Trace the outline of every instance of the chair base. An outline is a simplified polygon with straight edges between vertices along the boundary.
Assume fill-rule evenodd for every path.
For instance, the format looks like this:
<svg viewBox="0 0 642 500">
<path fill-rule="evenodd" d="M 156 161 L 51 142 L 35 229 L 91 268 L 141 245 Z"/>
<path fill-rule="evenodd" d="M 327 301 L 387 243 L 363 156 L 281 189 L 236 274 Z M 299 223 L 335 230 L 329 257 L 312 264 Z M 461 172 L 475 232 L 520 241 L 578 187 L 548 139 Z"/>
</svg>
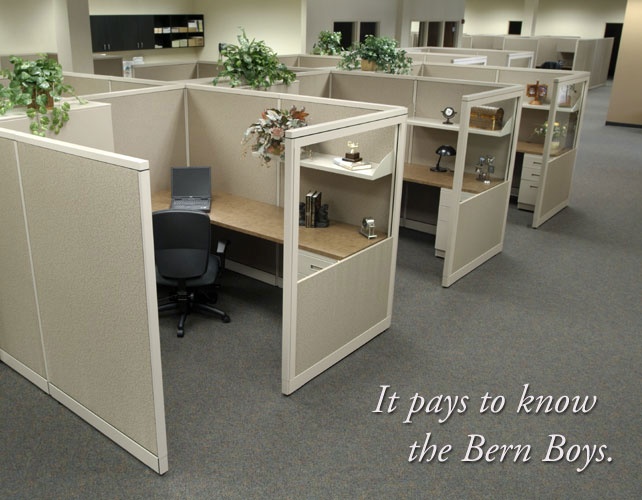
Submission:
<svg viewBox="0 0 642 500">
<path fill-rule="evenodd" d="M 171 310 L 178 310 L 180 314 L 179 320 L 177 326 L 177 337 L 184 337 L 184 326 L 188 315 L 194 311 L 198 311 L 211 314 L 217 316 L 225 323 L 229 323 L 231 319 L 225 312 L 211 305 L 217 301 L 212 299 L 209 295 L 199 290 L 199 292 L 180 292 L 159 301 L 158 312 L 163 312 Z"/>
</svg>

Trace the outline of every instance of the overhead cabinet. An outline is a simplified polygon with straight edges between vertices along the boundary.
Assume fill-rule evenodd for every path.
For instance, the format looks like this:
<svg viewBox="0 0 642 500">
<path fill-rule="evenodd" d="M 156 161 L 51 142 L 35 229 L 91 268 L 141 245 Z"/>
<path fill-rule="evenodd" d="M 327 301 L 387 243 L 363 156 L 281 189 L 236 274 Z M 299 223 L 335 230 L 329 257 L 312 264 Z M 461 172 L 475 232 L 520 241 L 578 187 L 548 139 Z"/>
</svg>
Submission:
<svg viewBox="0 0 642 500">
<path fill-rule="evenodd" d="M 186 14 L 184 15 L 110 15 L 90 16 L 90 21 L 93 52 L 105 52 L 170 48 L 195 47 L 204 47 L 204 17 L 200 14 Z"/>
</svg>

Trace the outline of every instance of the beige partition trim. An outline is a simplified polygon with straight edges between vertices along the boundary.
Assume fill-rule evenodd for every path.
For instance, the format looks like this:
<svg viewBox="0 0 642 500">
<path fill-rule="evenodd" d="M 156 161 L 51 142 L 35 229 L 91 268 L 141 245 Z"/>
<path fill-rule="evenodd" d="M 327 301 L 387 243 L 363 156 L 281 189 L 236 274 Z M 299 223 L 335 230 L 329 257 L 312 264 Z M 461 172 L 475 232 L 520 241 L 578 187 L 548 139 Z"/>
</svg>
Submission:
<svg viewBox="0 0 642 500">
<path fill-rule="evenodd" d="M 542 224 L 564 208 L 568 206 L 570 197 L 573 172 L 576 158 L 577 150 L 575 149 L 565 154 L 550 160 L 547 165 L 543 165 L 534 213 L 532 227 L 537 228 Z"/>
<path fill-rule="evenodd" d="M 7 139 L 0 139 L 0 210 L 0 274 L 2 278 L 0 286 L 0 360 L 18 372 L 47 393 L 45 360 L 43 354 L 39 315 L 32 269 L 17 154 L 15 142 Z"/>
<path fill-rule="evenodd" d="M 0 131 L 0 135 L 15 140 L 28 230 L 28 238 L 42 334 L 42 343 L 50 394 L 158 473 L 167 472 L 167 447 L 165 429 L 151 218 L 151 199 L 147 161 L 22 134 Z"/>
</svg>

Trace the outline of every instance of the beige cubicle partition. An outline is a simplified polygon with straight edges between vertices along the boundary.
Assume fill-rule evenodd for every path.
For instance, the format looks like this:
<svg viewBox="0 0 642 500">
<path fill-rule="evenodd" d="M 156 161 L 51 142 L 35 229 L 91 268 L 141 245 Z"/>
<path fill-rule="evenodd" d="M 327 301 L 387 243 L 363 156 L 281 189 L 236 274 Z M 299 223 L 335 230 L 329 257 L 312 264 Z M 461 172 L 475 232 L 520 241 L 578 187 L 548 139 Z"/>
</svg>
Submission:
<svg viewBox="0 0 642 500">
<path fill-rule="evenodd" d="M 116 91 L 89 96 L 92 100 L 108 104 L 111 110 L 114 142 L 113 150 L 118 153 L 148 160 L 150 168 L 151 190 L 155 192 L 170 189 L 170 170 L 172 166 L 190 165 L 187 147 L 186 109 L 184 85 L 177 85 L 148 86 L 133 90 Z"/>
<path fill-rule="evenodd" d="M 0 359 L 157 472 L 167 472 L 167 455 L 151 221 L 148 161 L 0 128 L 1 197 L 3 208 L 0 218 L 0 271 L 5 278 L 0 286 Z M 88 136 L 105 130 L 89 127 L 83 133 Z M 108 148 L 114 139 L 106 137 L 103 145 Z M 98 115 L 95 124 L 102 123 Z"/>
</svg>

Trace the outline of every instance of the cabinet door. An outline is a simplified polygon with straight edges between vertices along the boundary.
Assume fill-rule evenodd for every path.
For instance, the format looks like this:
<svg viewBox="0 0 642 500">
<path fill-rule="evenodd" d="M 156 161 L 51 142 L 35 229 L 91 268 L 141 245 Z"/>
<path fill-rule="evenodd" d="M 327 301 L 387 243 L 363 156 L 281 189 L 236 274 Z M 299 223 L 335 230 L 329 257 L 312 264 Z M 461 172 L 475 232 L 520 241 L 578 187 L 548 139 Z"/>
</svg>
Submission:
<svg viewBox="0 0 642 500">
<path fill-rule="evenodd" d="M 109 18 L 114 16 L 90 16 L 90 24 L 92 43 L 92 52 L 103 52 L 109 50 L 108 46 L 109 40 Z"/>
<path fill-rule="evenodd" d="M 155 48 L 154 23 L 154 16 L 150 15 L 135 16 L 138 18 L 137 26 L 138 40 L 137 39 L 139 49 L 151 49 Z"/>
</svg>

